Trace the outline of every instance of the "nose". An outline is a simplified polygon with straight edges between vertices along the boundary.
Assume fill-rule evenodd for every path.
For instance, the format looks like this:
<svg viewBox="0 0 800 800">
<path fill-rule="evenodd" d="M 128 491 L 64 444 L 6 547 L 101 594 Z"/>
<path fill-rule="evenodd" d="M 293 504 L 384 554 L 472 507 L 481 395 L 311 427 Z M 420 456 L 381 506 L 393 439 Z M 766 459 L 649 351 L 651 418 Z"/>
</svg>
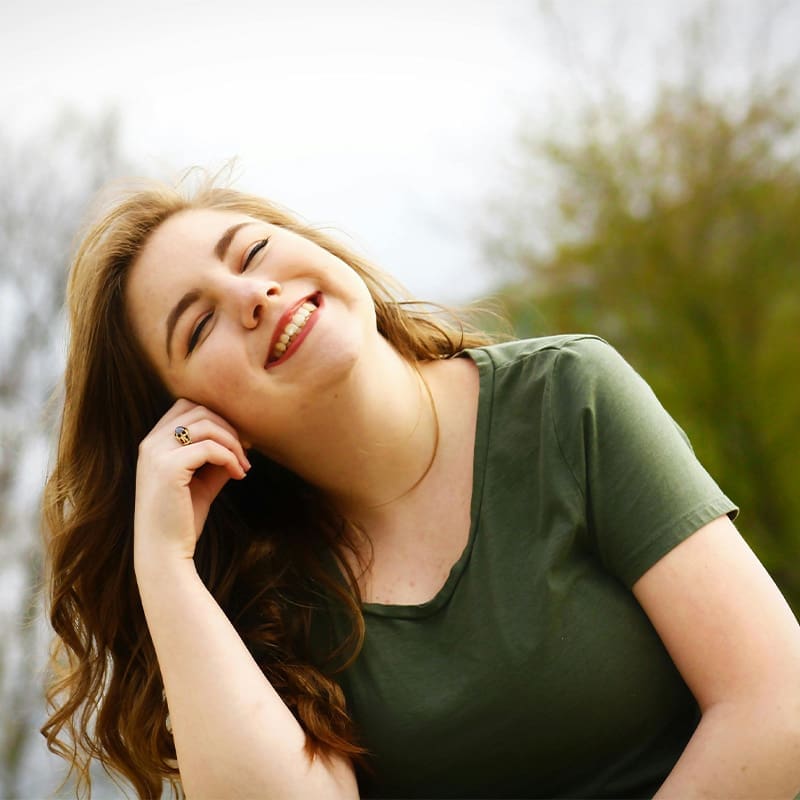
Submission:
<svg viewBox="0 0 800 800">
<path fill-rule="evenodd" d="M 255 328 L 261 321 L 267 305 L 271 299 L 277 298 L 281 292 L 281 286 L 278 282 L 269 280 L 253 280 L 246 282 L 246 285 L 239 287 L 239 309 L 242 325 L 247 328 Z"/>
</svg>

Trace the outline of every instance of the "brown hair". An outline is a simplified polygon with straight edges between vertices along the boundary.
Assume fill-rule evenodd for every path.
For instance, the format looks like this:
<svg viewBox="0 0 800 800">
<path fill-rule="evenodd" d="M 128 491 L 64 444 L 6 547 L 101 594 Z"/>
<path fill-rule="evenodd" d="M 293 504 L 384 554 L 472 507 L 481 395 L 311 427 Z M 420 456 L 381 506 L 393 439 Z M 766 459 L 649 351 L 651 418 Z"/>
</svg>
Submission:
<svg viewBox="0 0 800 800">
<path fill-rule="evenodd" d="M 55 634 L 47 696 L 53 712 L 41 730 L 50 749 L 69 760 L 79 793 L 91 794 L 90 763 L 96 757 L 110 773 L 126 777 L 141 798 L 161 797 L 164 779 L 179 791 L 174 745 L 166 727 L 160 672 L 139 599 L 132 558 L 134 489 L 138 444 L 173 402 L 144 356 L 126 320 L 124 303 L 127 272 L 155 228 L 182 209 L 203 208 L 238 211 L 297 232 L 347 262 L 365 281 L 374 300 L 379 331 L 409 362 L 442 358 L 488 342 L 490 338 L 405 299 L 398 287 L 364 258 L 272 203 L 207 181 L 194 190 L 152 182 L 118 192 L 84 234 L 73 261 L 67 291 L 71 335 L 65 374 L 65 395 L 56 460 L 45 490 L 44 503 L 50 615 Z M 334 578 L 325 555 L 332 553 L 345 566 L 344 549 L 353 547 L 351 528 L 310 484 L 255 453 L 247 480 L 227 484 L 213 505 L 195 555 L 198 572 L 231 620 L 265 674 L 304 728 L 310 753 L 338 753 L 357 759 L 364 755 L 346 711 L 344 696 L 332 676 L 356 656 L 365 630 L 355 576 L 348 568 L 345 580 Z M 322 655 L 312 655 L 310 640 L 312 612 L 332 603 L 350 622 L 351 634 Z M 267 521 L 259 511 L 266 499 L 272 511 Z"/>
</svg>

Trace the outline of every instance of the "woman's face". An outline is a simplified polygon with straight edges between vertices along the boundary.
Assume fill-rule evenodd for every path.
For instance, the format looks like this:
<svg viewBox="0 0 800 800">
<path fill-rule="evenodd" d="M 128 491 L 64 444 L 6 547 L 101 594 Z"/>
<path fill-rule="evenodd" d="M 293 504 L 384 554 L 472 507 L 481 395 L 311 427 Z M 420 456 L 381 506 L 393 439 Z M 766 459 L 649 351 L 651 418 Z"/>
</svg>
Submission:
<svg viewBox="0 0 800 800">
<path fill-rule="evenodd" d="M 312 413 L 322 393 L 334 391 L 357 362 L 366 341 L 377 335 L 373 301 L 362 279 L 340 259 L 301 236 L 237 212 L 202 210 L 181 211 L 168 219 L 153 234 L 132 267 L 126 291 L 126 303 L 133 330 L 169 391 L 176 397 L 184 397 L 208 407 L 225 417 L 245 440 L 270 452 L 277 439 L 299 429 L 304 416 Z"/>
</svg>

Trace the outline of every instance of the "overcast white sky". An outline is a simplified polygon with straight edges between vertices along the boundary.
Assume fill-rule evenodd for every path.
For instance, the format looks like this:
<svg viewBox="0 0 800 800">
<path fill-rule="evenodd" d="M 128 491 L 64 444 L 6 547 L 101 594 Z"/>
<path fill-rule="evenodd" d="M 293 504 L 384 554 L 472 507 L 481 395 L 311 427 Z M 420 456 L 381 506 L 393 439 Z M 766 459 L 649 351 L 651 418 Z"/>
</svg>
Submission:
<svg viewBox="0 0 800 800">
<path fill-rule="evenodd" d="M 705 4 L 698 0 L 486 0 L 248 0 L 210 1 L 108 0 L 0 0 L 0 127 L 21 138 L 66 104 L 91 114 L 113 106 L 121 111 L 125 151 L 147 171 L 165 177 L 193 163 L 216 168 L 232 157 L 239 157 L 239 186 L 270 196 L 316 222 L 330 223 L 352 235 L 368 254 L 400 277 L 416 295 L 435 300 L 459 300 L 482 291 L 492 280 L 477 250 L 474 233 L 485 200 L 502 182 L 501 165 L 513 149 L 515 127 L 523 113 L 548 123 L 550 97 L 567 102 L 591 73 L 593 60 L 619 56 L 619 74 L 633 93 L 645 98 L 652 87 L 655 46 L 682 17 Z M 733 37 L 750 31 L 754 11 L 766 0 L 723 1 Z M 800 2 L 793 1 L 782 32 L 792 44 L 800 39 Z M 561 26 L 542 23 L 541 5 L 551 6 Z"/>
</svg>

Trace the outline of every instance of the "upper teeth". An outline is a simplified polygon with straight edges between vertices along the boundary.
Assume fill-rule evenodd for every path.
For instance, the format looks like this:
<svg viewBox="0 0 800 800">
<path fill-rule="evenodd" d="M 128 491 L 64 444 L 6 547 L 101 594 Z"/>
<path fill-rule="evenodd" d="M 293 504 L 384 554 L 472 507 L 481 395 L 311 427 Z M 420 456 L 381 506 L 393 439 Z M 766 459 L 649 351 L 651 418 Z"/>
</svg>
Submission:
<svg viewBox="0 0 800 800">
<path fill-rule="evenodd" d="M 272 358 L 278 358 L 285 352 L 292 340 L 305 324 L 317 307 L 309 301 L 306 301 L 297 309 L 279 337 L 272 354 Z"/>
</svg>

